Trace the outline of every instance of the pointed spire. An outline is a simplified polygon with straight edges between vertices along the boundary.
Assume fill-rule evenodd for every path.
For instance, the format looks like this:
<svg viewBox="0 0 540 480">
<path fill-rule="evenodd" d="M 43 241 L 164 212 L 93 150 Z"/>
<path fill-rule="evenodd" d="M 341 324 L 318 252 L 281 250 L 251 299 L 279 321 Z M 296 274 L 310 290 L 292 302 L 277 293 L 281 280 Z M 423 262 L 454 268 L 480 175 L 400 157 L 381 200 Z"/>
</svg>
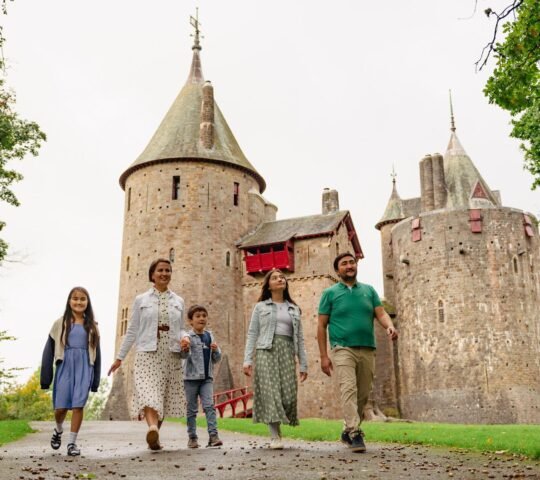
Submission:
<svg viewBox="0 0 540 480">
<path fill-rule="evenodd" d="M 453 132 L 455 132 L 456 131 L 454 115 L 453 109 L 452 94 L 450 89 L 449 91 L 450 110 L 451 120 L 451 126 L 450 130 Z"/>
<path fill-rule="evenodd" d="M 395 171 L 394 166 L 392 166 L 392 172 L 390 175 L 392 178 L 392 182 L 393 186 L 391 195 L 388 202 L 384 213 L 382 217 L 379 221 L 375 226 L 375 228 L 380 230 L 382 226 L 391 223 L 396 223 L 405 217 L 403 211 L 403 203 L 397 191 L 396 184 L 396 179 L 397 175 Z"/>
<path fill-rule="evenodd" d="M 194 27 L 195 31 L 191 36 L 194 37 L 194 43 L 192 47 L 193 52 L 193 56 L 192 63 L 189 75 L 186 83 L 189 84 L 189 83 L 200 84 L 204 83 L 204 77 L 202 71 L 202 67 L 200 57 L 200 52 L 202 48 L 200 44 L 200 38 L 205 38 L 200 34 L 200 30 L 199 28 L 201 25 L 198 19 L 198 6 L 196 9 L 196 17 L 190 16 L 190 24 Z"/>
</svg>

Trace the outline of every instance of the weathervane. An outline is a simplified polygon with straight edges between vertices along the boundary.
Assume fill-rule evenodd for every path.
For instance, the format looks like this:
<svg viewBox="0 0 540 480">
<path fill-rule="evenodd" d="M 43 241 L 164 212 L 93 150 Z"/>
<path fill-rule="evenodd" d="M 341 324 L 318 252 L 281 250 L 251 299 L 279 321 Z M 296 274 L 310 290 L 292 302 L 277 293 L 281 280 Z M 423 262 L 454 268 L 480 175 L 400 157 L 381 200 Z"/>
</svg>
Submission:
<svg viewBox="0 0 540 480">
<path fill-rule="evenodd" d="M 200 38 L 204 38 L 204 36 L 200 35 L 200 30 L 199 28 L 201 25 L 198 19 L 198 7 L 196 7 L 196 17 L 190 16 L 190 22 L 191 26 L 193 26 L 195 30 L 195 34 L 190 34 L 190 36 L 194 37 L 194 44 L 192 48 L 193 50 L 198 49 L 196 50 L 201 50 L 200 42 Z"/>
<path fill-rule="evenodd" d="M 392 178 L 392 182 L 395 186 L 397 174 L 395 171 L 394 165 L 392 165 L 392 173 L 390 175 Z"/>
</svg>

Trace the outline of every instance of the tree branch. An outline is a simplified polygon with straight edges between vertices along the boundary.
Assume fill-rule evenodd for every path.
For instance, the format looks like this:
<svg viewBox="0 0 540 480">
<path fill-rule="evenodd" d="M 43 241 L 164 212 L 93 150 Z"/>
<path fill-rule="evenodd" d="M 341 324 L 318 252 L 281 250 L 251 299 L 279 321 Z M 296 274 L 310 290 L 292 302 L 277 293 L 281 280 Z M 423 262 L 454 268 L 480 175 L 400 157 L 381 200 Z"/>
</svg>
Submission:
<svg viewBox="0 0 540 480">
<path fill-rule="evenodd" d="M 481 71 L 482 69 L 487 63 L 491 55 L 496 49 L 495 43 L 497 39 L 498 31 L 500 25 L 506 17 L 515 12 L 520 7 L 524 0 L 514 0 L 512 3 L 504 8 L 501 13 L 497 13 L 490 8 L 485 9 L 485 13 L 488 17 L 492 15 L 496 16 L 496 21 L 491 41 L 486 44 L 482 50 L 480 57 L 475 64 L 475 68 L 477 72 Z"/>
</svg>

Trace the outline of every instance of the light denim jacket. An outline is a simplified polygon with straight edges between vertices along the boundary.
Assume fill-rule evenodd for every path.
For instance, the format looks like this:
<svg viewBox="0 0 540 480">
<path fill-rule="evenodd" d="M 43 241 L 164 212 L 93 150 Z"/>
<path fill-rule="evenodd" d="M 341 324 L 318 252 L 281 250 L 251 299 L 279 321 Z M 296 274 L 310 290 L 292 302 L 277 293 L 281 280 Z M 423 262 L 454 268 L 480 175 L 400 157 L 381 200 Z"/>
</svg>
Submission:
<svg viewBox="0 0 540 480">
<path fill-rule="evenodd" d="M 254 352 L 255 349 L 261 349 L 266 350 L 272 348 L 272 345 L 277 323 L 277 306 L 271 298 L 257 303 L 253 311 L 248 331 L 244 359 L 244 365 L 252 365 Z M 307 372 L 307 362 L 301 318 L 300 310 L 298 306 L 286 301 L 288 307 L 288 311 L 292 319 L 294 348 L 295 354 L 298 358 L 300 366 L 300 372 Z"/>
<path fill-rule="evenodd" d="M 140 352 L 157 350 L 157 342 L 158 312 L 159 298 L 153 287 L 150 290 L 136 297 L 132 309 L 131 317 L 126 334 L 116 358 L 123 361 L 134 343 L 136 343 L 136 351 Z M 168 312 L 169 338 L 170 342 L 169 347 L 171 352 L 180 352 L 180 339 L 186 335 L 183 318 L 184 312 L 184 301 L 181 297 L 169 290 L 168 291 Z"/>
<path fill-rule="evenodd" d="M 180 355 L 183 359 L 183 376 L 184 380 L 204 380 L 205 378 L 204 362 L 203 343 L 199 335 L 192 330 L 187 333 L 190 339 L 190 350 L 187 352 L 181 351 Z M 215 351 L 211 351 L 208 374 L 210 379 L 213 379 L 213 364 L 217 363 L 221 358 L 221 350 L 219 348 Z M 211 338 L 211 343 L 214 343 L 214 337 L 210 331 L 204 330 L 209 333 Z"/>
</svg>

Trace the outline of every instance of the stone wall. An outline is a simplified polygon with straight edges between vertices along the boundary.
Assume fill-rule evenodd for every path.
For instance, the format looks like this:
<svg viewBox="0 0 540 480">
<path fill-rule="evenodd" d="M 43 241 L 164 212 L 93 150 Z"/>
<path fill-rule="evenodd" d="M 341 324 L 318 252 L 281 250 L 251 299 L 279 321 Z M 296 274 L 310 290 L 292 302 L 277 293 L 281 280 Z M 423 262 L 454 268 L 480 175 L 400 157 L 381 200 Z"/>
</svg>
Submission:
<svg viewBox="0 0 540 480">
<path fill-rule="evenodd" d="M 417 420 L 470 423 L 540 423 L 540 286 L 539 282 L 540 250 L 538 231 L 534 226 L 534 237 L 525 236 L 522 212 L 508 208 L 482 209 L 482 233 L 471 233 L 468 210 L 436 211 L 420 215 L 422 239 L 416 243 L 411 240 L 411 218 L 400 222 L 392 230 L 392 240 L 396 305 L 399 318 L 400 401 L 403 416 Z"/>
<path fill-rule="evenodd" d="M 176 163 L 155 164 L 133 172 L 127 179 L 119 302 L 115 351 L 118 351 L 130 318 L 132 305 L 135 296 L 149 289 L 148 268 L 152 260 L 158 257 L 173 258 L 173 272 L 170 288 L 185 299 L 186 308 L 195 303 L 206 305 L 209 313 L 209 327 L 214 333 L 230 365 L 236 365 L 242 361 L 237 342 L 243 338 L 241 281 L 242 273 L 242 260 L 235 242 L 253 228 L 253 211 L 250 215 L 248 190 L 259 187 L 256 180 L 248 174 L 236 169 L 206 162 L 180 161 Z M 123 389 L 115 382 L 104 418 L 125 418 L 127 410 L 122 398 L 130 399 L 132 394 L 131 369 L 133 357 L 131 352 L 123 366 L 125 383 L 122 395 L 115 393 Z M 173 176 L 180 176 L 178 199 L 173 200 Z M 234 182 L 239 183 L 238 206 L 233 205 Z M 241 381 L 233 372 L 234 384 Z M 221 377 L 228 378 L 227 372 L 222 372 Z"/>
</svg>

